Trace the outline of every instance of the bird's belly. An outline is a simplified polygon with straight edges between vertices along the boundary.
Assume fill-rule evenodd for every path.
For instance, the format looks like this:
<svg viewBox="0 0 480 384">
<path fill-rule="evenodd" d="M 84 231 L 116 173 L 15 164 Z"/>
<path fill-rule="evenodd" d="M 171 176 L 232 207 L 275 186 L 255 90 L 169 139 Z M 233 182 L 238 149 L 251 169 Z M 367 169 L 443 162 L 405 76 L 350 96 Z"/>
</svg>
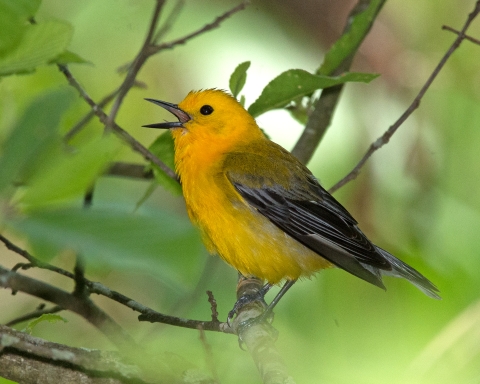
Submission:
<svg viewBox="0 0 480 384">
<path fill-rule="evenodd" d="M 310 276 L 316 271 L 332 266 L 329 262 L 285 233 L 257 211 L 240 202 L 236 204 L 223 204 L 218 201 L 211 201 L 209 209 L 199 209 L 195 206 L 189 205 L 187 200 L 187 205 L 191 218 L 201 229 L 204 237 L 204 241 L 210 252 L 217 254 L 236 269 L 244 276 L 255 276 L 274 284 L 286 279 L 296 279 Z"/>
</svg>

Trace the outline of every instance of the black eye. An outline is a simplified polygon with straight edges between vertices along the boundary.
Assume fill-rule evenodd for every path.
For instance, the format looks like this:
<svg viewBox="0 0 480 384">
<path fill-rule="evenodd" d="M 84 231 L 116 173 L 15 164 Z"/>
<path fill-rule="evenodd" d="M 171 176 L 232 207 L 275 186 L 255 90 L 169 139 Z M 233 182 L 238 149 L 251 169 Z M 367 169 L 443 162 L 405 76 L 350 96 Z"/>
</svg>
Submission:
<svg viewBox="0 0 480 384">
<path fill-rule="evenodd" d="M 201 107 L 200 112 L 203 115 L 210 115 L 215 110 L 209 105 L 205 105 Z"/>
</svg>

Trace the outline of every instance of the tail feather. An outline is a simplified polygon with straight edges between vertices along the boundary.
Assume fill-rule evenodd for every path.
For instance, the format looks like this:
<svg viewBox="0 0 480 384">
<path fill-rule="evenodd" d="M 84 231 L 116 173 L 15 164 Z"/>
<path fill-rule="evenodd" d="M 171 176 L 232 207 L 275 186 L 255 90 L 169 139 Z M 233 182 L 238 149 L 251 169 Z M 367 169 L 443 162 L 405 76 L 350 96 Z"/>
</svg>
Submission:
<svg viewBox="0 0 480 384">
<path fill-rule="evenodd" d="M 423 292 L 428 296 L 437 299 L 442 299 L 438 294 L 439 290 L 434 284 L 416 270 L 381 248 L 376 246 L 378 252 L 382 254 L 389 263 L 391 264 L 392 268 L 391 270 L 376 270 L 382 275 L 387 275 L 391 276 L 404 278 L 410 282 Z"/>
</svg>

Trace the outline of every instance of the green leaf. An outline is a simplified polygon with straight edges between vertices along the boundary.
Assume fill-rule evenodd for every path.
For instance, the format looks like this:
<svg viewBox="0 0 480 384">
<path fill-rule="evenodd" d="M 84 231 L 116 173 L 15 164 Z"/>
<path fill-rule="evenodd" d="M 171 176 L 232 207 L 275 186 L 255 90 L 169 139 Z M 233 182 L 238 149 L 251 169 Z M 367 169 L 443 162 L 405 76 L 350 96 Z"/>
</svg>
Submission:
<svg viewBox="0 0 480 384">
<path fill-rule="evenodd" d="M 39 323 L 47 321 L 50 323 L 56 323 L 62 321 L 65 323 L 68 322 L 66 319 L 61 316 L 54 314 L 42 314 L 41 316 L 30 322 L 28 324 L 25 329 L 21 331 L 30 334 L 32 334 L 33 328 L 39 324 Z"/>
<path fill-rule="evenodd" d="M 246 100 L 244 95 L 241 95 L 239 102 L 244 108 L 245 106 L 245 102 Z"/>
<path fill-rule="evenodd" d="M 147 201 L 157 188 L 159 186 L 158 182 L 154 180 L 154 181 L 150 183 L 150 184 L 143 195 L 137 202 L 135 206 L 135 212 Z"/>
<path fill-rule="evenodd" d="M 91 62 L 83 58 L 77 54 L 68 50 L 66 50 L 53 59 L 49 61 L 49 63 L 64 64 L 74 63 L 81 64 L 92 64 Z"/>
<path fill-rule="evenodd" d="M 167 133 L 162 134 L 150 145 L 149 150 L 165 163 L 168 166 L 172 169 L 174 169 L 174 143 L 171 134 L 166 132 Z M 168 176 L 157 166 L 151 162 L 151 165 L 156 181 L 166 189 L 176 195 L 181 195 L 182 193 L 181 187 L 179 183 Z"/>
<path fill-rule="evenodd" d="M 51 161 L 49 166 L 45 167 L 35 174 L 19 200 L 23 205 L 29 208 L 36 208 L 54 203 L 63 202 L 82 195 L 91 187 L 95 179 L 101 174 L 111 161 L 118 150 L 120 145 L 119 141 L 112 135 L 100 136 L 78 148 L 74 153 L 61 153 L 55 161 Z"/>
<path fill-rule="evenodd" d="M 73 33 L 73 29 L 70 24 L 60 21 L 48 21 L 40 24 L 28 25 L 22 38 L 15 50 L 8 52 L 8 54 L 0 58 L 0 76 L 10 75 L 16 73 L 27 73 L 33 71 L 36 67 L 46 64 L 58 56 L 65 51 L 71 39 Z"/>
<path fill-rule="evenodd" d="M 298 69 L 294 69 L 284 72 L 270 82 L 263 90 L 259 98 L 247 109 L 252 116 L 256 117 L 270 110 L 284 107 L 289 103 L 299 97 L 308 95 L 317 90 L 326 88 L 347 82 L 369 82 L 378 76 L 377 74 L 357 73 L 346 73 L 336 77 L 332 77 L 312 74 L 304 70 Z"/>
<path fill-rule="evenodd" d="M 4 55 L 18 44 L 28 26 L 27 20 L 31 19 L 35 14 L 40 6 L 41 0 L 0 0 L 0 56 Z"/>
<path fill-rule="evenodd" d="M 17 179 L 33 164 L 38 163 L 40 154 L 50 147 L 55 140 L 59 139 L 57 128 L 60 122 L 61 117 L 70 105 L 73 99 L 74 94 L 72 90 L 67 88 L 41 95 L 33 101 L 24 113 L 21 119 L 13 128 L 9 136 L 3 145 L 2 152 L 0 155 L 0 191 Z"/>
<path fill-rule="evenodd" d="M 25 21 L 35 16 L 35 15 L 39 8 L 41 4 L 41 0 L 17 0 L 13 1 L 9 0 L 0 0 L 0 9 L 3 13 L 8 10 L 12 13 L 17 15 Z"/>
<path fill-rule="evenodd" d="M 328 75 L 334 71 L 341 63 L 355 51 L 363 40 L 370 29 L 373 21 L 386 0 L 372 0 L 368 8 L 361 12 L 355 15 L 348 31 L 341 36 L 330 49 L 325 56 L 323 63 L 316 73 L 320 75 Z"/>
<path fill-rule="evenodd" d="M 286 108 L 292 117 L 302 125 L 306 125 L 308 118 L 307 108 L 300 104 L 301 100 L 300 102 L 295 102 L 295 103 L 292 107 L 288 107 Z"/>
<path fill-rule="evenodd" d="M 251 63 L 249 60 L 238 65 L 232 74 L 229 81 L 229 87 L 232 94 L 236 99 L 243 88 L 246 82 L 247 73 L 246 73 Z"/>
<path fill-rule="evenodd" d="M 202 247 L 198 233 L 189 222 L 187 218 L 161 211 L 150 210 L 148 214 L 133 214 L 119 210 L 91 208 L 69 207 L 55 210 L 39 210 L 31 212 L 23 217 L 11 218 L 7 223 L 12 229 L 24 233 L 31 241 L 39 240 L 61 249 L 69 249 L 82 254 L 88 261 L 87 265 L 102 266 L 108 265 L 116 269 L 146 272 L 159 277 L 166 285 L 178 291 L 185 291 L 185 276 L 198 273 L 200 257 L 198 257 Z M 177 267 L 181 262 L 181 268 Z"/>
</svg>

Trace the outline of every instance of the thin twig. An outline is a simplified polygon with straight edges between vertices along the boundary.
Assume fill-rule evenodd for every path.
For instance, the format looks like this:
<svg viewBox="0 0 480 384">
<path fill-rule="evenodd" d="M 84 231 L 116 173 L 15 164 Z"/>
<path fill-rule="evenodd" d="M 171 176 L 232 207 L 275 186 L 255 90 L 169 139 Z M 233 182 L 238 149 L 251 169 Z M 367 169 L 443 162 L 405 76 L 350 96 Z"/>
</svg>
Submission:
<svg viewBox="0 0 480 384">
<path fill-rule="evenodd" d="M 121 162 L 113 162 L 110 167 L 103 175 L 107 176 L 126 177 L 131 178 L 147 180 L 150 180 L 154 178 L 154 175 L 152 170 L 144 165 L 140 164 L 136 164 Z"/>
<path fill-rule="evenodd" d="M 53 306 L 55 307 L 36 309 L 36 310 L 16 318 L 10 321 L 5 324 L 7 326 L 13 326 L 20 323 L 33 319 L 35 319 L 45 314 L 50 314 L 57 313 L 65 309 L 59 306 Z"/>
<path fill-rule="evenodd" d="M 33 267 L 37 267 L 43 269 L 49 270 L 74 280 L 74 274 L 61 268 L 51 265 L 40 260 L 31 255 L 30 253 L 14 244 L 9 240 L 0 234 L 0 241 L 2 241 L 8 249 L 27 259 L 29 262 L 29 264 L 20 264 L 19 266 L 24 270 L 26 270 Z"/>
<path fill-rule="evenodd" d="M 453 32 L 457 34 L 457 35 L 461 34 L 461 32 L 453 28 L 446 25 L 442 25 L 442 30 L 445 30 Z M 464 38 L 478 45 L 480 45 L 480 40 L 472 37 L 468 35 L 464 34 Z"/>
<path fill-rule="evenodd" d="M 157 322 L 185 328 L 196 329 L 201 328 L 207 331 L 212 331 L 225 333 L 230 334 L 234 334 L 233 330 L 227 323 L 221 322 L 203 321 L 179 318 L 179 317 L 170 316 L 159 313 L 150 309 L 142 311 L 145 312 L 138 317 L 139 321 L 147 321 L 152 323 Z"/>
<path fill-rule="evenodd" d="M 250 1 L 243 1 L 243 2 L 219 16 L 212 22 L 197 30 L 181 38 L 174 40 L 170 42 L 159 44 L 152 47 L 152 53 L 157 53 L 163 50 L 170 49 L 174 48 L 175 46 L 185 44 L 190 40 L 206 32 L 214 29 L 219 27 L 222 22 L 236 13 L 246 8 Z"/>
<path fill-rule="evenodd" d="M 362 167 L 374 152 L 389 142 L 390 138 L 403 123 L 419 106 L 421 100 L 438 74 L 444 66 L 448 59 L 459 46 L 466 37 L 465 33 L 471 23 L 480 12 L 480 0 L 478 0 L 473 11 L 469 14 L 463 27 L 455 40 L 442 58 L 417 95 L 411 104 L 399 118 L 396 122 L 387 129 L 382 136 L 378 138 L 375 142 L 371 144 L 369 148 L 365 154 L 355 167 L 342 179 L 330 188 L 329 192 L 333 193 L 344 185 L 358 176 Z"/>
<path fill-rule="evenodd" d="M 179 16 L 185 4 L 185 0 L 180 0 L 176 2 L 176 3 L 163 24 L 158 30 L 153 37 L 150 42 L 152 44 L 157 44 L 160 39 L 170 30 Z M 123 73 L 128 71 L 132 66 L 133 61 L 130 61 L 118 67 L 117 70 L 118 73 Z M 142 45 L 142 50 L 144 47 Z"/>
<path fill-rule="evenodd" d="M 185 4 L 185 0 L 180 0 L 175 3 L 174 7 L 167 17 L 165 21 L 155 34 L 152 40 L 152 43 L 157 44 L 160 39 L 161 39 L 169 32 L 181 13 L 182 10 Z"/>
<path fill-rule="evenodd" d="M 217 303 L 212 292 L 212 291 L 207 290 L 206 292 L 208 296 L 208 300 L 211 306 L 212 317 L 212 321 L 215 322 L 219 322 L 218 318 Z"/>
<path fill-rule="evenodd" d="M 171 178 L 178 181 L 178 178 L 174 171 L 170 169 L 170 168 L 128 133 L 115 123 L 113 123 L 112 130 L 135 151 L 141 154 L 145 159 L 150 161 L 156 165 Z M 108 116 L 104 112 L 91 98 L 74 77 L 66 65 L 58 65 L 59 69 L 66 77 L 70 85 L 74 87 L 78 91 L 80 95 L 90 106 L 99 119 L 104 124 L 106 124 Z"/>
<path fill-rule="evenodd" d="M 80 120 L 65 134 L 63 138 L 64 142 L 68 143 L 75 135 L 79 133 L 90 120 L 95 116 L 95 111 L 91 110 Z M 115 97 L 118 94 L 119 90 L 117 89 L 112 92 L 103 98 L 98 104 L 99 108 L 103 108 L 111 102 Z"/>
</svg>

